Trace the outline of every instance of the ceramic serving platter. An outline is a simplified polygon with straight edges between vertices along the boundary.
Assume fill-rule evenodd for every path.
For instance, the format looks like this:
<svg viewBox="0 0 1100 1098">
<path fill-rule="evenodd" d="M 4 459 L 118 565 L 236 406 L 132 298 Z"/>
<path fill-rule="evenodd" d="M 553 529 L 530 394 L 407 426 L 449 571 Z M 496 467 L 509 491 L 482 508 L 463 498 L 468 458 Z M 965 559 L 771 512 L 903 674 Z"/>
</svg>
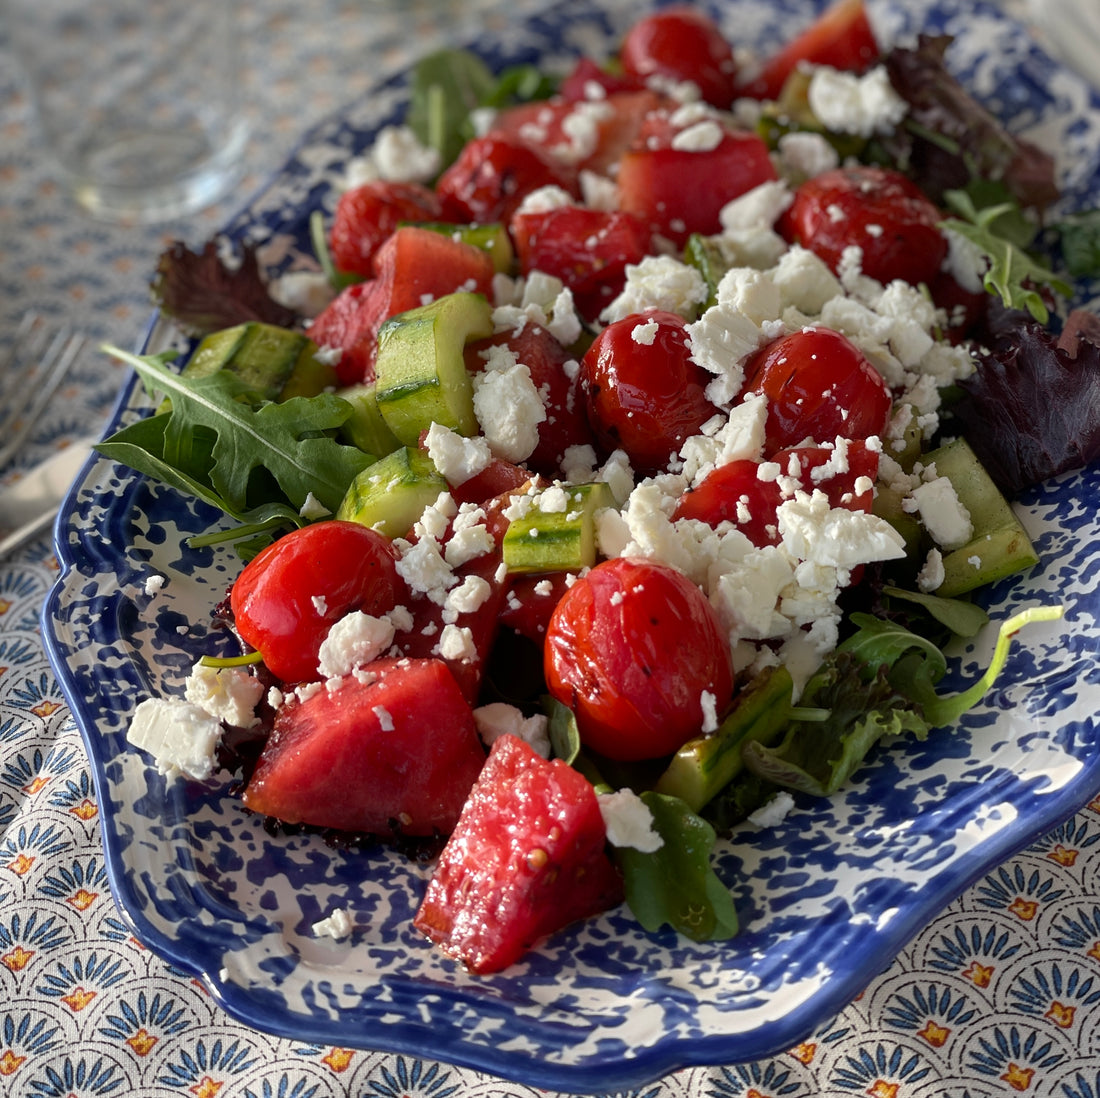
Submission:
<svg viewBox="0 0 1100 1098">
<path fill-rule="evenodd" d="M 241 567 L 229 549 L 191 549 L 188 540 L 221 521 L 213 511 L 101 458 L 90 460 L 61 511 L 56 540 L 62 572 L 42 617 L 49 652 L 92 758 L 112 891 L 139 939 L 171 961 L 198 975 L 229 1013 L 261 1029 L 299 1039 L 420 1055 L 563 1091 L 609 1091 L 643 1084 L 679 1066 L 748 1061 L 791 1047 L 832 1018 L 936 912 L 987 871 L 1085 804 L 1100 788 L 1100 600 L 1092 578 L 1100 564 L 1100 468 L 1068 475 L 1029 493 L 1017 507 L 1042 556 L 1041 566 L 986 593 L 995 622 L 1027 606 L 1061 604 L 1065 618 L 1026 629 L 995 691 L 956 728 L 884 747 L 829 802 L 801 798 L 783 824 L 761 831 L 748 825 L 718 852 L 716 868 L 735 894 L 744 930 L 730 942 L 694 944 L 671 933 L 646 935 L 621 908 L 558 934 L 503 974 L 474 978 L 428 945 L 410 926 L 428 870 L 384 849 L 341 852 L 313 836 L 273 836 L 240 806 L 227 773 L 203 783 L 163 778 L 125 739 L 130 713 L 145 696 L 178 694 L 192 663 L 225 642 L 209 625 L 210 614 Z M 1100 190 L 1100 105 L 1081 79 L 1059 69 L 1018 26 L 991 9 L 953 0 L 870 3 L 883 42 L 930 30 L 954 34 L 950 64 L 1012 127 L 1057 153 L 1068 209 L 1081 208 Z M 230 239 L 255 242 L 272 273 L 309 262 L 309 211 L 332 210 L 348 159 L 368 146 L 379 127 L 402 117 L 406 80 L 398 76 L 308 134 L 287 166 L 226 229 Z M 493 67 L 533 59 L 562 70 L 580 53 L 605 55 L 638 11 L 636 3 L 572 0 L 531 21 L 493 32 L 475 45 Z M 766 50 L 811 18 L 813 0 L 726 0 L 718 13 L 737 43 Z M 984 670 L 994 641 L 992 628 L 954 656 L 948 689 Z M 342 942 L 313 936 L 312 925 L 339 907 L 349 910 L 355 929 Z M 115 426 L 149 412 L 143 389 L 132 382 L 121 396 Z"/>
</svg>

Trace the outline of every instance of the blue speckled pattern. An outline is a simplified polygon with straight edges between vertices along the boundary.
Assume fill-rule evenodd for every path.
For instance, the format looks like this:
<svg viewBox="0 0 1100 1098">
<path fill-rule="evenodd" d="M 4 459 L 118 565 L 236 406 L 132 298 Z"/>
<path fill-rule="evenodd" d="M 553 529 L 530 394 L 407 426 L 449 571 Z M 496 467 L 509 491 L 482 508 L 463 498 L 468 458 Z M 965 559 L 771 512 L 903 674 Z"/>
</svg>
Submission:
<svg viewBox="0 0 1100 1098">
<path fill-rule="evenodd" d="M 186 540 L 216 520 L 210 510 L 99 458 L 92 460 L 67 503 L 56 549 L 63 573 L 45 608 L 43 622 L 51 658 L 87 745 L 98 791 L 111 889 L 142 942 L 200 977 L 231 1016 L 294 1039 L 428 1056 L 545 1087 L 594 1091 L 642 1085 L 679 1066 L 756 1060 L 795 1045 L 841 1010 L 942 907 L 998 864 L 1073 813 L 1100 790 L 1100 596 L 1094 591 L 1100 533 L 1091 501 L 1098 499 L 1100 469 L 1060 478 L 1023 499 L 1019 511 L 1045 562 L 1031 574 L 993 588 L 988 603 L 996 619 L 1036 603 L 1065 605 L 1064 621 L 1028 627 L 994 693 L 957 728 L 882 750 L 829 802 L 801 800 L 783 825 L 762 832 L 747 827 L 720 854 L 718 870 L 733 889 L 745 930 L 731 943 L 696 945 L 670 935 L 646 935 L 618 910 L 556 936 L 518 965 L 497 977 L 473 978 L 422 941 L 409 925 L 426 881 L 426 870 L 388 852 L 339 853 L 312 837 L 271 838 L 230 793 L 224 773 L 205 784 L 164 780 L 124 741 L 129 714 L 141 696 L 177 693 L 193 661 L 219 645 L 207 619 L 239 568 L 229 551 L 188 549 Z M 1005 117 L 1060 155 L 1068 209 L 1100 191 L 1100 104 L 1077 79 L 1052 69 L 1016 26 L 990 10 L 968 6 L 963 20 L 953 0 L 872 6 L 884 40 L 938 27 L 958 36 L 951 65 Z M 273 185 L 230 225 L 231 236 L 260 243 L 263 262 L 280 271 L 308 256 L 307 211 L 331 206 L 344 163 L 402 109 L 403 82 L 395 81 L 310 134 Z M 602 52 L 630 19 L 630 4 L 572 2 L 480 44 L 491 64 Z M 741 40 L 775 41 L 809 3 L 736 1 L 720 9 Z M 983 670 L 993 645 L 991 629 L 954 660 L 953 686 Z M 351 910 L 355 932 L 341 943 L 313 937 L 310 926 L 337 906 Z M 140 385 L 124 392 L 115 420 L 126 422 L 149 407 Z M 168 580 L 157 594 L 144 591 L 153 574 Z"/>
</svg>

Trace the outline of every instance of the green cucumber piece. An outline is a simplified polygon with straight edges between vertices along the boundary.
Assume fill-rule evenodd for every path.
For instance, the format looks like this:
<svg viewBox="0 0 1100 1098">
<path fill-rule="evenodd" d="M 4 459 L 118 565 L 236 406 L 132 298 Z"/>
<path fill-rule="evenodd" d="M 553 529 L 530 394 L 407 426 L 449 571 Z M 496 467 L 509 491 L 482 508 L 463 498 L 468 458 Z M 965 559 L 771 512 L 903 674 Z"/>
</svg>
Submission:
<svg viewBox="0 0 1100 1098">
<path fill-rule="evenodd" d="M 974 531 L 972 539 L 967 545 L 943 554 L 944 581 L 934 593 L 943 597 L 955 597 L 1038 564 L 1039 558 L 1029 536 L 1010 505 L 984 468 L 965 439 L 959 438 L 925 455 L 923 461 L 926 466 L 934 463 L 937 474 L 950 481 L 960 501 L 969 513 Z"/>
<path fill-rule="evenodd" d="M 684 246 L 683 259 L 684 263 L 697 269 L 703 278 L 707 291 L 707 297 L 701 308 L 703 312 L 717 303 L 717 288 L 729 267 L 719 244 L 713 239 L 698 233 L 692 233 Z"/>
<path fill-rule="evenodd" d="M 348 401 L 352 407 L 352 413 L 339 430 L 340 435 L 348 442 L 369 454 L 384 456 L 399 448 L 401 444 L 388 427 L 378 407 L 375 383 L 366 383 L 337 389 L 337 395 Z"/>
<path fill-rule="evenodd" d="M 783 665 L 763 671 L 739 693 L 732 710 L 715 733 L 690 740 L 674 755 L 655 786 L 656 792 L 681 798 L 694 811 L 698 811 L 743 770 L 742 748 L 748 743 L 756 741 L 768 745 L 778 741 L 790 720 L 794 684 L 789 672 Z"/>
<path fill-rule="evenodd" d="M 337 518 L 356 522 L 376 530 L 392 538 L 405 536 L 427 507 L 450 488 L 426 453 L 415 448 L 401 447 L 361 471 L 351 484 L 337 512 Z"/>
<path fill-rule="evenodd" d="M 582 485 L 557 485 L 535 496 L 530 509 L 524 517 L 512 520 L 504 536 L 502 544 L 503 559 L 509 573 L 575 572 L 595 564 L 596 556 L 595 515 L 602 508 L 614 506 L 614 498 L 607 483 L 596 482 Z M 540 503 L 555 497 L 559 502 L 562 491 L 565 495 L 565 510 L 542 511 Z"/>
<path fill-rule="evenodd" d="M 209 334 L 201 341 L 183 370 L 183 377 L 195 379 L 209 376 L 225 368 L 240 377 L 247 387 L 249 394 L 257 401 L 278 399 L 291 378 L 300 359 L 313 357 L 317 348 L 304 334 L 261 322 L 248 322 Z"/>
<path fill-rule="evenodd" d="M 387 320 L 381 328 L 375 369 L 376 401 L 386 425 L 404 446 L 416 446 L 422 433 L 436 422 L 468 437 L 480 429 L 474 411 L 472 382 L 465 368 L 463 349 L 467 340 L 485 338 L 493 334 L 492 309 L 483 295 L 462 292 L 451 294 Z"/>
</svg>

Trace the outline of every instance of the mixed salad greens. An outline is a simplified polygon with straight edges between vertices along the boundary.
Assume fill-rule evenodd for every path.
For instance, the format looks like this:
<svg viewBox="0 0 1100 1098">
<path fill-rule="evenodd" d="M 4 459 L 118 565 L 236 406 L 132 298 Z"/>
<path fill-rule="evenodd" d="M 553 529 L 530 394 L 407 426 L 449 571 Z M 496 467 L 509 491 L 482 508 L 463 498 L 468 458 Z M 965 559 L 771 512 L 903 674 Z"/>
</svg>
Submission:
<svg viewBox="0 0 1100 1098">
<path fill-rule="evenodd" d="M 1052 158 L 1010 133 L 949 74 L 943 36 L 880 52 L 861 4 L 843 0 L 774 58 L 749 73 L 716 26 L 694 9 L 670 7 L 637 22 L 614 59 L 583 59 L 564 77 L 526 66 L 495 75 L 468 51 L 441 51 L 416 69 L 405 125 L 386 130 L 330 219 L 314 215 L 324 306 L 311 317 L 282 304 L 251 249 L 227 266 L 219 242 L 163 254 L 153 288 L 161 309 L 198 343 L 181 372 L 174 354 L 127 356 L 159 407 L 99 444 L 100 452 L 209 503 L 236 521 L 193 542 L 233 541 L 244 566 L 217 618 L 241 639 L 241 657 L 206 660 L 187 683 L 188 700 L 140 706 L 130 737 L 168 768 L 207 778 L 213 764 L 172 745 L 196 727 L 242 777 L 244 805 L 275 820 L 443 849 L 416 926 L 476 972 L 496 971 L 557 927 L 626 899 L 641 924 L 706 940 L 736 933 L 737 912 L 709 862 L 714 839 L 748 817 L 766 823 L 796 795 L 830 796 L 882 740 L 952 725 L 990 689 L 1021 626 L 1061 615 L 1060 607 L 1034 607 L 1002 623 L 990 668 L 966 691 L 943 696 L 944 645 L 989 623 L 973 593 L 1038 561 L 1008 501 L 1035 484 L 1100 457 L 1100 321 L 1063 308 L 1074 278 L 1100 271 L 1100 214 L 1088 210 L 1051 225 L 1047 212 L 1058 196 Z"/>
</svg>

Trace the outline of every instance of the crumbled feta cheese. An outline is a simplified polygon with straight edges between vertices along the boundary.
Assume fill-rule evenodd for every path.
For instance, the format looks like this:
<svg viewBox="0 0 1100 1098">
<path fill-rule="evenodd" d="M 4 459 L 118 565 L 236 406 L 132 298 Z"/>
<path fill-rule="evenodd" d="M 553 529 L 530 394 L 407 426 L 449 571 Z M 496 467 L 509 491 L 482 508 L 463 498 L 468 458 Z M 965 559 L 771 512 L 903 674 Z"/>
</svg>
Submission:
<svg viewBox="0 0 1100 1098">
<path fill-rule="evenodd" d="M 707 118 L 696 122 L 677 132 L 673 137 L 671 143 L 672 148 L 679 151 L 698 152 L 707 152 L 712 151 L 720 145 L 724 135 L 723 129 L 715 120 Z"/>
<path fill-rule="evenodd" d="M 780 170 L 785 179 L 796 184 L 837 167 L 839 163 L 839 156 L 833 145 L 821 134 L 805 131 L 793 131 L 779 136 L 778 149 Z"/>
<path fill-rule="evenodd" d="M 398 573 L 414 593 L 425 594 L 434 601 L 442 603 L 446 591 L 457 582 L 452 568 L 443 557 L 438 542 L 430 538 L 422 538 L 411 544 L 398 538 L 394 543 L 400 554 L 396 564 Z"/>
<path fill-rule="evenodd" d="M 268 285 L 269 295 L 277 302 L 300 316 L 311 319 L 319 315 L 335 296 L 335 291 L 327 275 L 323 271 L 301 270 L 292 270 L 272 279 Z"/>
<path fill-rule="evenodd" d="M 933 548 L 929 552 L 924 563 L 917 576 L 917 583 L 920 591 L 928 593 L 935 591 L 944 583 L 945 573 L 942 555 L 938 549 Z"/>
<path fill-rule="evenodd" d="M 761 341 L 761 329 L 749 318 L 729 307 L 717 306 L 707 310 L 699 320 L 686 326 L 691 343 L 691 359 L 716 377 L 706 389 L 706 397 L 717 406 L 727 405 L 738 395 L 744 382 L 744 365 L 747 358 L 757 350 Z"/>
<path fill-rule="evenodd" d="M 658 321 L 652 319 L 645 322 L 638 322 L 631 331 L 631 339 L 635 342 L 641 345 L 650 346 L 654 344 L 660 326 Z"/>
<path fill-rule="evenodd" d="M 480 737 L 487 747 L 491 747 L 496 740 L 506 734 L 511 734 L 524 741 L 544 758 L 549 758 L 551 753 L 548 718 L 541 713 L 527 717 L 517 708 L 504 702 L 494 702 L 475 708 L 473 714 Z"/>
<path fill-rule="evenodd" d="M 254 726 L 257 722 L 254 710 L 264 693 L 264 685 L 245 669 L 238 667 L 214 668 L 198 662 L 193 667 L 185 683 L 185 697 L 188 702 L 199 707 L 211 716 L 232 726 L 245 728 Z"/>
<path fill-rule="evenodd" d="M 758 828 L 770 828 L 778 826 L 795 806 L 793 796 L 785 790 L 779 792 L 766 803 L 748 816 L 748 821 Z"/>
<path fill-rule="evenodd" d="M 908 108 L 906 101 L 894 90 L 884 67 L 879 65 L 862 75 L 837 70 L 825 65 L 814 68 L 807 93 L 810 107 L 816 117 L 828 130 L 868 137 L 878 134 L 889 134 L 906 115 Z"/>
<path fill-rule="evenodd" d="M 708 294 L 706 283 L 698 269 L 671 256 L 646 256 L 640 263 L 626 265 L 624 286 L 619 295 L 600 313 L 600 319 L 608 324 L 648 309 L 670 311 L 686 318 L 694 315 L 697 308 L 706 301 Z"/>
<path fill-rule="evenodd" d="M 368 664 L 385 652 L 392 644 L 395 633 L 394 623 L 387 617 L 376 617 L 360 611 L 353 611 L 336 622 L 330 629 L 320 647 L 318 662 L 318 672 L 325 679 L 338 678 Z"/>
<path fill-rule="evenodd" d="M 479 609 L 491 595 L 492 589 L 490 585 L 484 578 L 474 575 L 467 575 L 462 582 L 448 593 L 444 606 L 445 611 L 449 611 L 459 614 L 472 613 Z"/>
<path fill-rule="evenodd" d="M 916 503 L 921 522 L 937 545 L 943 549 L 952 550 L 963 546 L 973 539 L 974 528 L 968 511 L 959 499 L 954 487 L 948 478 L 936 476 L 913 489 L 911 494 Z"/>
<path fill-rule="evenodd" d="M 459 486 L 485 469 L 492 460 L 492 453 L 487 439 L 480 436 L 467 438 L 438 423 L 432 422 L 425 439 L 429 456 L 439 473 L 453 486 Z"/>
<path fill-rule="evenodd" d="M 377 179 L 400 182 L 428 182 L 436 176 L 440 169 L 439 152 L 435 149 L 422 145 L 412 130 L 404 125 L 383 127 L 377 135 L 368 155 L 349 162 L 345 182 L 349 189 Z"/>
<path fill-rule="evenodd" d="M 319 501 L 312 492 L 309 492 L 299 512 L 299 516 L 309 521 L 314 521 L 328 517 L 332 514 L 331 510 Z"/>
<path fill-rule="evenodd" d="M 729 202 L 720 210 L 720 223 L 725 233 L 754 230 L 772 226 L 793 201 L 793 195 L 785 181 L 775 180 L 762 183 Z"/>
<path fill-rule="evenodd" d="M 436 651 L 445 659 L 460 661 L 468 661 L 474 659 L 477 654 L 477 649 L 472 636 L 472 631 L 467 627 L 460 627 L 452 623 L 444 625 Z"/>
<path fill-rule="evenodd" d="M 166 577 L 160 574 L 153 573 L 147 577 L 144 586 L 144 592 L 147 596 L 152 597 L 165 587 Z"/>
<path fill-rule="evenodd" d="M 794 499 L 785 501 L 777 508 L 777 520 L 784 547 L 798 560 L 849 570 L 859 564 L 900 558 L 905 555 L 904 539 L 886 520 L 872 514 L 831 507 L 825 494 L 817 490 L 811 495 L 803 492 L 797 493 Z"/>
<path fill-rule="evenodd" d="M 206 780 L 214 771 L 217 748 L 223 732 L 219 720 L 198 706 L 178 699 L 150 698 L 140 703 L 134 711 L 127 734 L 127 742 L 153 756 L 158 772 L 171 776 L 181 774 L 199 780 Z"/>
<path fill-rule="evenodd" d="M 497 347 L 490 353 L 485 370 L 474 377 L 474 411 L 493 454 L 516 463 L 523 462 L 535 449 L 539 442 L 538 425 L 546 420 L 546 410 L 527 366 L 517 361 L 515 356 L 505 347 Z"/>
<path fill-rule="evenodd" d="M 608 841 L 614 846 L 622 848 L 632 848 L 644 853 L 654 852 L 663 846 L 663 839 L 655 829 L 652 813 L 641 798 L 632 790 L 624 788 L 611 793 L 599 793 L 597 799 L 607 832 Z"/>
<path fill-rule="evenodd" d="M 331 915 L 313 924 L 312 931 L 315 937 L 329 937 L 335 940 L 339 940 L 348 937 L 352 930 L 353 924 L 349 912 L 345 909 L 338 908 L 333 911 Z"/>
</svg>

